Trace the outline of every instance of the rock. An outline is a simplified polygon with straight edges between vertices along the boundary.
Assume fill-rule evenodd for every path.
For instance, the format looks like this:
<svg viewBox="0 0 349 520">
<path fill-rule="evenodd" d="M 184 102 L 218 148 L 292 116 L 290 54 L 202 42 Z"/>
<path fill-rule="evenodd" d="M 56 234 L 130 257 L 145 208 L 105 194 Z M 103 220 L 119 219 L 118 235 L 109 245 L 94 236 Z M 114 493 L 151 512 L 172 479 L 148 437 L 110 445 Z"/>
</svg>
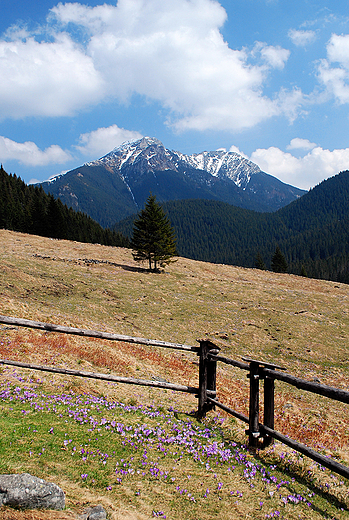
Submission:
<svg viewBox="0 0 349 520">
<path fill-rule="evenodd" d="M 92 508 L 87 509 L 83 514 L 79 516 L 79 520 L 105 520 L 107 517 L 106 512 L 102 506 L 100 505 L 99 505 Z"/>
<path fill-rule="evenodd" d="M 65 493 L 56 484 L 48 482 L 26 473 L 18 475 L 14 474 L 10 475 L 0 475 L 0 506 L 5 505 L 12 507 L 26 509 L 46 509 L 63 510 L 65 506 Z"/>
</svg>

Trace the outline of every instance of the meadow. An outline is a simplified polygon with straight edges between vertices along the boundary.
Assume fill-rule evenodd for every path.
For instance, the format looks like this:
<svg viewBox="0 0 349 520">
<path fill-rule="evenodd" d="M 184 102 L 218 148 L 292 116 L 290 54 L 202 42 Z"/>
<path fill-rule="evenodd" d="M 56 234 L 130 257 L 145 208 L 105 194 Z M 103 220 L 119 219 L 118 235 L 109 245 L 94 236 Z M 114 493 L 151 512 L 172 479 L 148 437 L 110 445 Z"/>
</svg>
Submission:
<svg viewBox="0 0 349 520">
<path fill-rule="evenodd" d="M 0 519 L 74 519 L 88 505 L 102 504 L 112 519 L 141 520 L 155 517 L 180 520 L 223 518 L 345 519 L 349 517 L 349 482 L 278 443 L 266 450 L 248 451 L 244 425 L 221 411 L 211 411 L 201 423 L 192 415 L 197 405 L 195 397 L 166 390 L 97 382 L 60 375 L 47 374 L 0 365 L 0 473 L 28 472 L 56 483 L 66 491 L 67 506 L 65 512 L 15 512 L 0 508 Z M 220 347 L 222 355 L 240 360 L 242 356 L 276 362 L 293 375 L 349 390 L 349 328 L 348 285 L 264 271 L 200 262 L 179 258 L 161 274 L 150 273 L 134 262 L 130 250 L 56 240 L 0 230 L 0 314 L 64 325 L 194 345 L 198 339 L 208 338 Z M 0 329 L 0 358 L 173 382 L 194 386 L 199 382 L 196 355 L 149 347 L 62 335 L 2 325 Z M 276 427 L 280 431 L 349 466 L 349 435 L 348 406 L 276 382 Z M 217 378 L 218 398 L 224 403 L 242 413 L 248 410 L 248 383 L 245 372 L 219 364 Z"/>
</svg>

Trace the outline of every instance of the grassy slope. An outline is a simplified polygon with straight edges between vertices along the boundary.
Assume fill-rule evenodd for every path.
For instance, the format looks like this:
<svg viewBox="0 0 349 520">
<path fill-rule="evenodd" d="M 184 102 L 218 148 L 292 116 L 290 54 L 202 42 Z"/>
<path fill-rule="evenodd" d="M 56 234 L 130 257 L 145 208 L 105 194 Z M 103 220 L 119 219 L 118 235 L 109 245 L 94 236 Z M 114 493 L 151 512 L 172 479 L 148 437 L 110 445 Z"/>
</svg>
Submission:
<svg viewBox="0 0 349 520">
<path fill-rule="evenodd" d="M 143 337 L 194 344 L 198 338 L 209 337 L 220 346 L 224 355 L 238 359 L 245 355 L 264 360 L 272 360 L 285 367 L 291 373 L 307 379 L 317 378 L 326 384 L 349 389 L 349 323 L 348 306 L 349 286 L 287 275 L 193 261 L 181 258 L 160 275 L 142 271 L 133 261 L 129 250 L 48 239 L 0 230 L 0 314 Z M 80 468 L 67 474 L 64 470 L 71 457 L 62 460 L 63 471 L 56 462 L 62 453 L 52 445 L 52 455 L 46 463 L 28 458 L 28 445 L 19 456 L 9 457 L 8 444 L 28 432 L 26 417 L 32 421 L 30 403 L 24 411 L 15 407 L 11 415 L 7 404 L 0 408 L 6 420 L 2 422 L 5 435 L 0 472 L 25 471 L 27 467 L 45 477 L 53 479 L 66 490 L 70 510 L 78 510 L 86 503 L 102 501 L 113 518 L 133 518 L 137 519 L 150 518 L 153 510 L 166 510 L 168 518 L 184 519 L 198 518 L 198 507 L 202 518 L 226 518 L 265 518 L 279 509 L 285 518 L 346 518 L 346 512 L 340 510 L 348 501 L 348 488 L 331 477 L 316 470 L 314 479 L 310 482 L 306 474 L 312 465 L 305 461 L 296 467 L 289 463 L 301 494 L 307 489 L 316 494 L 313 508 L 300 505 L 283 510 L 259 479 L 254 488 L 240 475 L 228 475 L 224 465 L 217 475 L 234 494 L 219 495 L 217 489 L 210 500 L 197 497 L 196 505 L 166 483 L 144 479 L 117 487 L 114 474 L 111 490 L 105 491 L 112 467 L 93 484 L 82 481 Z M 104 371 L 143 378 L 160 377 L 170 381 L 193 385 L 197 384 L 196 358 L 186 354 L 31 331 L 2 327 L 0 357 Z M 277 384 L 276 423 L 279 430 L 349 464 L 347 407 Z M 197 405 L 193 397 L 159 391 L 101 384 L 39 375 L 25 382 L 18 381 L 18 373 L 4 368 L 1 380 L 43 389 L 45 396 L 60 388 L 73 390 L 74 394 L 102 394 L 110 398 L 137 405 L 175 406 L 182 418 Z M 244 413 L 247 408 L 247 384 L 245 373 L 221 366 L 218 372 L 218 393 L 221 401 Z M 181 483 L 189 472 L 194 493 L 208 479 L 212 490 L 212 475 L 186 456 L 176 479 Z M 228 419 L 217 430 L 237 442 L 244 440 L 243 425 Z M 279 461 L 279 468 L 285 467 L 278 455 L 282 445 L 277 445 L 274 453 L 249 455 L 256 464 L 261 459 Z M 48 414 L 36 418 L 44 426 L 39 441 L 50 445 L 50 437 L 46 435 L 53 420 Z M 63 411 L 62 420 L 54 419 L 60 436 L 64 438 L 66 426 Z M 162 465 L 168 470 L 175 455 L 170 453 Z M 69 418 L 69 432 L 78 437 L 75 423 Z M 129 423 L 145 420 L 137 414 L 128 417 Z M 142 500 L 133 494 L 136 485 L 142 489 Z M 157 509 L 157 492 L 165 497 Z M 235 492 L 243 489 L 244 497 L 241 501 Z M 210 413 L 213 427 L 218 414 Z M 325 493 L 327 482 L 330 478 L 331 489 Z M 79 437 L 80 446 L 89 440 Z M 93 263 L 86 260 L 98 260 L 104 263 Z M 30 440 L 39 449 L 35 439 Z"/>
</svg>

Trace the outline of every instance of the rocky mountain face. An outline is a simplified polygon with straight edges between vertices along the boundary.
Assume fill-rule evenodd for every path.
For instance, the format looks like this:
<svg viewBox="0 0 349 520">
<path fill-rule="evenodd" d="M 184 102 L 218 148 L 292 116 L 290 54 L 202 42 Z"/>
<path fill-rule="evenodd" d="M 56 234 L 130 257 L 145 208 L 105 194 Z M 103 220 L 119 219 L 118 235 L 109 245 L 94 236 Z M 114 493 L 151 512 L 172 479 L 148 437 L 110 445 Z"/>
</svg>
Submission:
<svg viewBox="0 0 349 520">
<path fill-rule="evenodd" d="M 62 202 L 89 215 L 103 226 L 111 226 L 116 222 L 141 209 L 150 192 L 154 194 L 159 202 L 184 199 L 207 199 L 227 202 L 233 205 L 262 212 L 269 212 L 277 210 L 303 195 L 305 191 L 283 183 L 274 177 L 262 172 L 258 166 L 235 152 L 228 152 L 221 150 L 188 155 L 166 149 L 160 141 L 154 138 L 144 138 L 124 143 L 100 159 L 93 161 L 42 184 L 43 190 L 61 198 Z"/>
</svg>

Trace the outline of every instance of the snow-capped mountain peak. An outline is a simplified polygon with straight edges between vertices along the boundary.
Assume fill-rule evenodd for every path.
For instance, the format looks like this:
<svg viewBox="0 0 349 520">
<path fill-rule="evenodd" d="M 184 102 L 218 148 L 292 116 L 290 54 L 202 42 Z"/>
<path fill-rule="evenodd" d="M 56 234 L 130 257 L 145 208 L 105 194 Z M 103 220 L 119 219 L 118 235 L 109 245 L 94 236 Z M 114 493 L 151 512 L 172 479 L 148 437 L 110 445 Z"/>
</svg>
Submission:
<svg viewBox="0 0 349 520">
<path fill-rule="evenodd" d="M 222 149 L 209 152 L 205 151 L 197 154 L 187 155 L 180 154 L 183 160 L 186 160 L 190 165 L 196 169 L 204 170 L 214 176 L 222 179 L 227 178 L 233 181 L 238 186 L 244 189 L 249 182 L 253 174 L 260 172 L 260 168 L 255 164 L 245 158 L 236 152 L 228 152 Z"/>
<path fill-rule="evenodd" d="M 60 197 L 63 202 L 90 215 L 104 226 L 109 226 L 142 208 L 150 193 L 154 194 L 160 202 L 190 199 L 206 199 L 226 202 L 233 205 L 257 211 L 274 211 L 303 195 L 303 191 L 283 183 L 276 178 L 261 171 L 259 167 L 239 154 L 221 149 L 214 151 L 206 151 L 189 155 L 168 149 L 156 138 L 144 137 L 140 139 L 125 142 L 101 158 L 70 171 L 42 185 L 49 192 Z"/>
<path fill-rule="evenodd" d="M 126 168 L 134 165 L 138 162 L 142 162 L 143 166 L 142 170 L 147 167 L 154 171 L 160 171 L 169 170 L 178 171 L 179 168 L 199 170 L 209 173 L 211 176 L 223 179 L 228 179 L 234 182 L 240 188 L 245 189 L 250 181 L 253 174 L 260 172 L 260 168 L 255 164 L 235 152 L 228 152 L 223 149 L 208 152 L 206 151 L 200 153 L 189 155 L 176 151 L 171 151 L 165 148 L 162 142 L 155 138 L 147 137 L 125 142 L 100 159 L 87 164 L 92 165 L 103 164 L 121 172 Z"/>
<path fill-rule="evenodd" d="M 103 164 L 111 166 L 115 169 L 119 169 L 120 171 L 126 166 L 133 165 L 139 157 L 148 161 L 153 157 L 157 155 L 153 148 L 158 150 L 161 149 L 165 150 L 163 144 L 157 138 L 143 137 L 144 138 L 127 141 L 123 143 L 101 158 L 88 164 L 93 165 Z"/>
</svg>

